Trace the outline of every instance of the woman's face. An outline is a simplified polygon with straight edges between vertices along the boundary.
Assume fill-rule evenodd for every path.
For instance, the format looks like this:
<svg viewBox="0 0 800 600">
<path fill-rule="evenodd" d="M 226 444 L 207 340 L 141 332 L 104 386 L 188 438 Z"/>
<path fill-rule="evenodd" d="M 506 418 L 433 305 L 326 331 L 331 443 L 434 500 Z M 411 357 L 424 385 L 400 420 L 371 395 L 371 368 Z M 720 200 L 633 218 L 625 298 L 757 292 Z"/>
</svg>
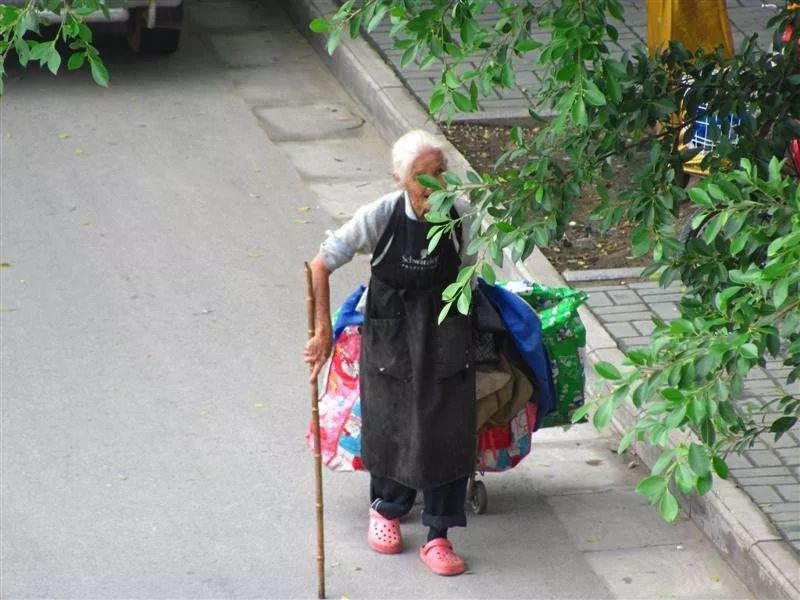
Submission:
<svg viewBox="0 0 800 600">
<path fill-rule="evenodd" d="M 404 189 L 408 192 L 412 203 L 416 211 L 422 210 L 422 215 L 430 208 L 428 204 L 427 199 L 432 190 L 423 186 L 417 181 L 417 177 L 424 174 L 429 175 L 441 180 L 441 176 L 446 169 L 446 162 L 441 150 L 430 148 L 422 151 L 413 161 L 407 177 L 403 184 Z"/>
</svg>

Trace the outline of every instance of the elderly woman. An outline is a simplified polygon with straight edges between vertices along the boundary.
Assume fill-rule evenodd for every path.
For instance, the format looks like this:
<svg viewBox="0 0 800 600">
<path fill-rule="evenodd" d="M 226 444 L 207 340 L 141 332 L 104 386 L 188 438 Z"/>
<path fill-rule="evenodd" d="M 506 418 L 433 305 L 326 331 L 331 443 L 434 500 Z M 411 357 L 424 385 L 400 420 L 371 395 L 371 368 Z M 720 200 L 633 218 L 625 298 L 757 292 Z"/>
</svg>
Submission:
<svg viewBox="0 0 800 600">
<path fill-rule="evenodd" d="M 312 379 L 316 377 L 331 352 L 331 325 L 329 295 L 329 273 L 349 261 L 356 252 L 372 253 L 371 276 L 366 296 L 361 354 L 362 462 L 371 475 L 368 543 L 375 551 L 389 555 L 403 550 L 399 519 L 410 511 L 418 489 L 424 496 L 423 524 L 429 528 L 426 544 L 420 548 L 420 558 L 435 574 L 456 575 L 465 571 L 464 561 L 454 553 L 447 536 L 448 528 L 467 525 L 464 509 L 467 481 L 475 466 L 475 374 L 467 359 L 472 330 L 467 317 L 453 315 L 437 326 L 443 288 L 455 280 L 460 267 L 476 260 L 465 255 L 469 225 L 455 227 L 450 238 L 443 238 L 433 252 L 427 253 L 429 224 L 425 218 L 430 190 L 416 180 L 422 174 L 440 178 L 447 166 L 439 140 L 425 131 L 413 131 L 399 138 L 392 148 L 393 174 L 401 189 L 359 209 L 350 221 L 328 236 L 311 264 L 316 304 L 315 335 L 305 347 L 305 361 L 313 366 Z M 453 219 L 465 215 L 469 205 L 459 199 L 450 214 Z"/>
</svg>

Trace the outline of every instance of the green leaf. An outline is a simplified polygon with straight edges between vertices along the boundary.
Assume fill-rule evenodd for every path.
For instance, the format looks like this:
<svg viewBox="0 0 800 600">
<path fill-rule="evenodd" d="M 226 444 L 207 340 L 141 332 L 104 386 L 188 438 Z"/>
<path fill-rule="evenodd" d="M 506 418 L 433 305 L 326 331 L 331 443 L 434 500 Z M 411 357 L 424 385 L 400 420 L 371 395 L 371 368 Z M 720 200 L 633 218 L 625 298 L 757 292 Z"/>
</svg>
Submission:
<svg viewBox="0 0 800 600">
<path fill-rule="evenodd" d="M 676 499 L 669 490 L 666 489 L 659 502 L 659 511 L 662 518 L 667 522 L 673 522 L 677 517 L 679 510 L 679 506 Z"/>
<path fill-rule="evenodd" d="M 453 300 L 460 289 L 461 289 L 462 285 L 458 283 L 452 283 L 445 288 L 442 293 L 442 298 L 447 302 Z"/>
<path fill-rule="evenodd" d="M 81 68 L 85 62 L 86 56 L 85 52 L 76 52 L 72 54 L 68 60 L 68 70 L 75 70 Z"/>
<path fill-rule="evenodd" d="M 725 461 L 721 458 L 717 456 L 712 456 L 712 462 L 713 468 L 716 473 L 720 478 L 724 479 L 728 479 L 729 470 L 727 465 Z"/>
<path fill-rule="evenodd" d="M 580 127 L 586 127 L 588 124 L 588 120 L 585 103 L 582 98 L 576 98 L 576 99 L 571 108 L 571 116 L 574 123 Z"/>
<path fill-rule="evenodd" d="M 660 496 L 667 488 L 667 480 L 664 476 L 652 475 L 641 480 L 636 487 L 636 492 L 649 498 L 656 496 Z"/>
<path fill-rule="evenodd" d="M 592 82 L 587 80 L 585 83 L 583 98 L 589 104 L 595 106 L 601 106 L 606 104 L 606 101 L 605 97 L 598 87 Z"/>
<path fill-rule="evenodd" d="M 696 485 L 698 493 L 702 495 L 706 494 L 712 487 L 713 483 L 712 476 L 710 471 L 703 476 L 698 477 Z"/>
<path fill-rule="evenodd" d="M 469 97 L 459 92 L 453 92 L 452 96 L 453 102 L 458 109 L 462 112 L 472 112 L 474 108 L 471 101 Z"/>
<path fill-rule="evenodd" d="M 592 406 L 590 403 L 586 403 L 574 411 L 571 417 L 571 423 L 577 423 L 581 421 L 585 418 Z"/>
<path fill-rule="evenodd" d="M 55 47 L 48 57 L 47 62 L 47 66 L 53 75 L 56 75 L 61 63 L 61 59 L 60 55 Z"/>
<path fill-rule="evenodd" d="M 482 268 L 482 275 L 484 280 L 490 285 L 495 285 L 496 280 L 496 276 L 494 270 L 491 265 L 487 263 L 483 263 Z"/>
<path fill-rule="evenodd" d="M 755 344 L 751 343 L 744 343 L 740 348 L 740 352 L 743 357 L 750 359 L 754 359 L 758 357 L 759 353 L 758 348 Z"/>
<path fill-rule="evenodd" d="M 770 432 L 775 433 L 775 439 L 776 441 L 798 421 L 798 417 L 794 416 L 783 416 L 775 420 L 770 427 Z"/>
<path fill-rule="evenodd" d="M 446 170 L 443 174 L 443 179 L 449 184 L 455 186 L 460 186 L 462 182 L 458 176 L 454 173 Z"/>
<path fill-rule="evenodd" d="M 704 229 L 702 235 L 707 244 L 711 244 L 727 221 L 730 213 L 726 212 L 722 212 L 713 217 L 707 224 Z"/>
<path fill-rule="evenodd" d="M 443 188 L 440 182 L 437 178 L 427 174 L 422 174 L 417 177 L 417 181 L 423 186 L 430 189 L 437 190 L 442 190 Z"/>
<path fill-rule="evenodd" d="M 471 290 L 467 285 L 463 290 L 457 301 L 457 309 L 461 314 L 466 315 L 469 313 L 470 301 L 471 300 L 469 291 Z"/>
<path fill-rule="evenodd" d="M 789 280 L 785 278 L 778 281 L 773 290 L 773 304 L 776 309 L 781 307 L 784 303 L 788 297 Z"/>
<path fill-rule="evenodd" d="M 595 369 L 598 374 L 605 379 L 612 380 L 620 380 L 622 377 L 619 371 L 615 366 L 607 362 L 601 361 L 596 363 L 595 364 Z"/>
<path fill-rule="evenodd" d="M 330 27 L 330 23 L 326 19 L 320 18 L 314 18 L 309 24 L 309 28 L 312 32 L 317 33 L 325 33 L 329 31 Z"/>
<path fill-rule="evenodd" d="M 667 468 L 674 458 L 676 454 L 676 449 L 671 449 L 663 452 L 658 459 L 651 469 L 651 473 L 654 475 L 660 475 Z"/>
<path fill-rule="evenodd" d="M 683 402 L 685 398 L 683 392 L 676 388 L 665 388 L 660 391 L 661 395 L 668 400 L 675 402 Z"/>
<path fill-rule="evenodd" d="M 693 489 L 696 483 L 696 477 L 694 474 L 685 463 L 679 463 L 679 464 L 675 472 L 675 479 L 677 487 L 682 493 L 687 494 Z"/>
<path fill-rule="evenodd" d="M 51 43 L 46 43 L 42 42 L 35 45 L 31 44 L 30 47 L 29 60 L 37 60 L 41 62 L 43 59 L 46 62 L 52 47 Z"/>
<path fill-rule="evenodd" d="M 457 276 L 456 282 L 463 285 L 472 277 L 475 271 L 476 265 L 469 265 L 471 266 L 462 267 L 459 272 Z"/>
<path fill-rule="evenodd" d="M 342 33 L 340 29 L 337 29 L 330 32 L 326 45 L 326 50 L 330 56 L 332 55 L 340 43 L 341 39 L 341 33 Z"/>
<path fill-rule="evenodd" d="M 636 431 L 632 430 L 623 435 L 618 446 L 617 453 L 621 455 L 626 451 L 634 440 L 636 436 Z"/>
<path fill-rule="evenodd" d="M 525 40 L 520 40 L 515 44 L 514 49 L 517 52 L 521 54 L 526 53 L 539 48 L 543 45 L 542 43 L 531 39 Z"/>
<path fill-rule="evenodd" d="M 104 87 L 108 87 L 108 73 L 104 65 L 99 57 L 90 54 L 88 58 L 89 58 L 92 77 L 97 85 Z"/>
<path fill-rule="evenodd" d="M 671 333 L 678 334 L 695 334 L 695 329 L 693 324 L 689 320 L 679 318 L 671 321 L 669 328 Z"/>
<path fill-rule="evenodd" d="M 691 443 L 688 454 L 689 463 L 693 471 L 701 478 L 709 474 L 709 460 L 704 447 L 694 443 Z"/>
<path fill-rule="evenodd" d="M 400 61 L 400 65 L 401 69 L 403 69 L 414 61 L 418 52 L 419 46 L 415 45 L 412 45 L 405 50 L 402 55 Z"/>
<path fill-rule="evenodd" d="M 432 235 L 429 241 L 428 245 L 427 250 L 429 254 L 433 253 L 437 246 L 444 232 L 444 228 L 440 228 Z"/>
<path fill-rule="evenodd" d="M 17 37 L 14 41 L 14 47 L 19 61 L 21 66 L 25 67 L 29 60 L 30 56 L 30 52 L 28 43 L 23 38 Z"/>
<path fill-rule="evenodd" d="M 593 425 L 599 430 L 604 429 L 610 423 L 614 408 L 613 402 L 608 401 L 601 405 L 593 415 Z"/>
<path fill-rule="evenodd" d="M 481 178 L 478 174 L 471 170 L 467 170 L 466 172 L 466 176 L 469 182 L 474 184 L 478 184 L 482 183 L 482 179 Z"/>
<path fill-rule="evenodd" d="M 695 203 L 701 206 L 706 207 L 713 207 L 714 203 L 708 194 L 703 188 L 698 187 L 694 187 L 688 190 L 688 194 L 691 200 Z"/>
<path fill-rule="evenodd" d="M 440 311 L 437 321 L 438 324 L 441 324 L 444 320 L 451 309 L 454 301 L 451 301 L 446 303 L 444 307 Z"/>
<path fill-rule="evenodd" d="M 432 114 L 436 114 L 442 107 L 444 103 L 445 97 L 445 92 L 443 88 L 434 89 L 429 102 L 429 112 Z"/>
</svg>

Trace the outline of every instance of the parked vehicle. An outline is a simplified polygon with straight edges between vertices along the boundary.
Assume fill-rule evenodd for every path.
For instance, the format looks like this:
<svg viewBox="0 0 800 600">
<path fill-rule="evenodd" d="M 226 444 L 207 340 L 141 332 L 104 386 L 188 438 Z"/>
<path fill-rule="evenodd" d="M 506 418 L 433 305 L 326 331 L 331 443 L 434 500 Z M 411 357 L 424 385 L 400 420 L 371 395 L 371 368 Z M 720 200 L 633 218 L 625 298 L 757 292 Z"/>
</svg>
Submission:
<svg viewBox="0 0 800 600">
<path fill-rule="evenodd" d="M 183 22 L 183 0 L 108 0 L 108 14 L 99 11 L 84 18 L 84 21 L 92 27 L 100 28 L 111 24 L 125 23 L 128 46 L 136 53 L 149 54 L 166 54 L 174 52 L 178 48 Z M 44 10 L 39 12 L 39 16 L 48 23 L 57 24 L 62 21 L 62 15 L 51 11 Z M 22 6 L 27 4 L 27 0 L 3 0 L 8 4 Z"/>
</svg>

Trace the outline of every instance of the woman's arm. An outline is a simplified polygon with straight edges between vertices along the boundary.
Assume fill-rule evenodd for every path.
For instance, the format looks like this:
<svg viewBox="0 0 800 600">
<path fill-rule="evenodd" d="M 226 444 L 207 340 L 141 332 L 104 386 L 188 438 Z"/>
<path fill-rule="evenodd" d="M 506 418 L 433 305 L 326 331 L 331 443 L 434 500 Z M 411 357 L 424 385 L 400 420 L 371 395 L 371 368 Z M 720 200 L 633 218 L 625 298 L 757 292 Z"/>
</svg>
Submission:
<svg viewBox="0 0 800 600">
<path fill-rule="evenodd" d="M 309 264 L 312 274 L 312 279 L 315 307 L 315 334 L 307 343 L 304 350 L 304 360 L 313 368 L 310 377 L 311 383 L 315 380 L 330 354 L 332 331 L 330 312 L 330 300 L 329 283 L 330 271 L 325 264 L 322 255 L 318 254 Z"/>
</svg>

